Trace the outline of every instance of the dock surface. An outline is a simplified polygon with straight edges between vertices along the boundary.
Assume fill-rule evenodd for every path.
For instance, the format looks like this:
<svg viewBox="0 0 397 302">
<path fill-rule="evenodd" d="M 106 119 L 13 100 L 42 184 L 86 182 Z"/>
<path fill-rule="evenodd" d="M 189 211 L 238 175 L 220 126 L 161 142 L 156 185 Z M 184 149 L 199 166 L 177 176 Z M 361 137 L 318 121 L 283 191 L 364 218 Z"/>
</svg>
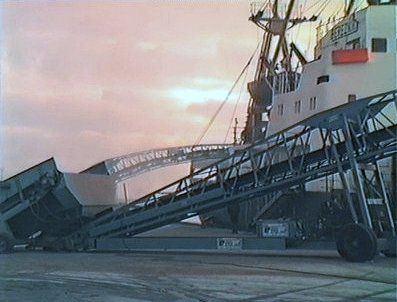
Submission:
<svg viewBox="0 0 397 302">
<path fill-rule="evenodd" d="M 396 259 L 377 256 L 374 261 L 365 263 L 348 263 L 332 251 L 300 251 L 269 252 L 259 255 L 191 253 L 50 253 L 41 251 L 27 252 L 0 255 L 0 301 L 50 301 L 54 302 L 79 301 L 110 302 L 173 301 L 295 301 L 396 301 Z"/>
</svg>

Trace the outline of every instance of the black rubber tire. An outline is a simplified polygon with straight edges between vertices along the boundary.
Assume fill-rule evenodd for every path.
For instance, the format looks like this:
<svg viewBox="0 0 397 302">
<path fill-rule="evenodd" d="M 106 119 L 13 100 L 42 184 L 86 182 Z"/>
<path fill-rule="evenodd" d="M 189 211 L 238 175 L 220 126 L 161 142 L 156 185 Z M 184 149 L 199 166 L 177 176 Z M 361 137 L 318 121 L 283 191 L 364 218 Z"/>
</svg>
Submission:
<svg viewBox="0 0 397 302">
<path fill-rule="evenodd" d="M 11 241 L 8 237 L 1 235 L 0 236 L 0 254 L 10 253 L 12 250 L 12 246 Z"/>
<path fill-rule="evenodd" d="M 344 259 L 350 262 L 363 262 L 371 260 L 374 258 L 377 252 L 377 242 L 376 237 L 372 230 L 364 225 L 360 224 L 349 224 L 344 227 L 340 230 L 338 238 L 336 242 L 338 252 Z"/>
</svg>

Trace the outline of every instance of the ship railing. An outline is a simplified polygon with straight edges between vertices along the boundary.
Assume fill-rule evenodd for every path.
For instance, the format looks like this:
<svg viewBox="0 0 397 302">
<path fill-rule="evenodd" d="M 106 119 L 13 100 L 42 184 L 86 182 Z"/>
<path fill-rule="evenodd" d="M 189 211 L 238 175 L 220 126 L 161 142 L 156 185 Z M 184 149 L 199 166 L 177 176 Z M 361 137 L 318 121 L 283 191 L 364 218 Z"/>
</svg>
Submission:
<svg viewBox="0 0 397 302">
<path fill-rule="evenodd" d="M 284 71 L 276 75 L 273 80 L 273 90 L 275 95 L 288 93 L 294 91 L 298 88 L 300 81 L 301 77 L 301 73 L 297 72 L 288 72 Z"/>
</svg>

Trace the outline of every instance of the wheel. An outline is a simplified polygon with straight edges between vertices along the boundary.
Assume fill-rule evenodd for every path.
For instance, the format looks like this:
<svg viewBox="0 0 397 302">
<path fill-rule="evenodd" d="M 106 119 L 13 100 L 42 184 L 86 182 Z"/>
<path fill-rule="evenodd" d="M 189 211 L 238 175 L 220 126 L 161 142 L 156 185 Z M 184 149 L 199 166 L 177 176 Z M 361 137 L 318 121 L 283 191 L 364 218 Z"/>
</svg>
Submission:
<svg viewBox="0 0 397 302">
<path fill-rule="evenodd" d="M 349 224 L 342 228 L 340 232 L 336 243 L 338 252 L 342 257 L 348 261 L 353 262 L 362 262 L 366 261 L 371 260 L 375 257 L 377 250 L 377 242 L 376 237 L 372 230 L 364 225 L 360 224 Z"/>
<path fill-rule="evenodd" d="M 6 236 L 2 235 L 0 235 L 0 254 L 3 254 L 11 252 L 12 248 L 11 240 Z"/>
</svg>

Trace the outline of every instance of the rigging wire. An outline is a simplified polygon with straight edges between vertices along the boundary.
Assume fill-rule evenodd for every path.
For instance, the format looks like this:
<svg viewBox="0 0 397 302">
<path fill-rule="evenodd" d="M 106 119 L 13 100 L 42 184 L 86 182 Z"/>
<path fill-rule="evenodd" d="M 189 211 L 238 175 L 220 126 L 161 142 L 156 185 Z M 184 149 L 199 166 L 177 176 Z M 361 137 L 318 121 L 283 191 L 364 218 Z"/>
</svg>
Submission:
<svg viewBox="0 0 397 302">
<path fill-rule="evenodd" d="M 343 9 L 344 5 L 340 4 L 342 5 L 336 6 L 336 7 L 332 14 L 330 16 L 331 19 L 337 21 L 344 18 L 344 16 L 340 17 L 338 16 L 341 11 L 343 12 Z"/>
<path fill-rule="evenodd" d="M 305 13 L 307 2 L 307 0 L 305 0 L 304 4 L 299 6 L 298 9 L 299 15 L 297 16 L 301 17 Z M 296 30 L 294 32 L 294 38 L 293 36 L 292 41 L 297 41 L 299 36 L 302 24 L 303 23 L 299 23 Z"/>
<path fill-rule="evenodd" d="M 299 36 L 301 31 L 302 23 L 299 23 L 297 27 L 293 32 L 294 33 L 292 39 L 293 42 L 298 41 Z M 302 6 L 302 3 L 298 8 L 299 15 L 297 16 L 301 17 L 306 13 L 307 1 L 308 0 L 305 0 Z"/>
<path fill-rule="evenodd" d="M 318 10 L 313 14 L 317 16 L 318 16 L 322 14 L 322 13 L 328 5 L 329 5 L 330 1 L 324 1 L 322 5 L 323 6 L 320 6 Z"/>
<path fill-rule="evenodd" d="M 363 6 L 365 0 L 361 0 L 356 6 L 356 8 L 354 10 L 355 12 Z"/>
<path fill-rule="evenodd" d="M 309 11 L 314 8 L 319 4 L 322 2 L 320 1 L 316 1 L 316 2 L 309 6 L 306 11 L 308 12 Z"/>
<path fill-rule="evenodd" d="M 245 86 L 244 83 L 246 83 L 246 81 L 248 74 L 248 69 L 247 67 L 245 74 L 240 90 L 239 95 L 234 107 L 232 116 L 231 117 L 227 132 L 223 143 L 225 144 L 226 142 L 231 129 L 232 129 L 233 121 L 236 116 L 238 105 L 241 99 L 241 96 Z"/>
<path fill-rule="evenodd" d="M 320 7 L 317 10 L 313 15 L 320 16 L 323 12 L 328 6 L 330 2 L 331 1 L 324 1 Z M 329 23 L 328 21 L 324 23 L 323 24 L 320 20 L 320 23 L 318 27 L 317 27 L 318 29 L 326 27 L 325 28 L 329 25 Z M 327 19 L 330 20 L 330 19 L 331 18 Z"/>
<path fill-rule="evenodd" d="M 197 146 L 201 141 L 208 131 L 212 125 L 219 113 L 222 109 L 228 100 L 231 94 L 239 81 L 251 63 L 258 49 L 259 49 L 260 43 L 258 43 L 256 48 L 254 52 L 252 54 L 247 63 L 242 70 L 234 83 L 228 93 L 226 97 L 214 114 L 211 118 L 209 122 L 204 130 L 197 139 L 193 146 Z"/>
<path fill-rule="evenodd" d="M 308 45 L 308 50 L 311 50 L 312 48 L 312 32 L 316 32 L 315 31 L 313 28 L 313 24 L 311 23 L 310 22 L 309 28 L 309 32 L 310 32 L 309 36 Z M 312 55 L 314 56 L 313 52 Z M 306 55 L 307 57 L 307 54 Z"/>
</svg>

